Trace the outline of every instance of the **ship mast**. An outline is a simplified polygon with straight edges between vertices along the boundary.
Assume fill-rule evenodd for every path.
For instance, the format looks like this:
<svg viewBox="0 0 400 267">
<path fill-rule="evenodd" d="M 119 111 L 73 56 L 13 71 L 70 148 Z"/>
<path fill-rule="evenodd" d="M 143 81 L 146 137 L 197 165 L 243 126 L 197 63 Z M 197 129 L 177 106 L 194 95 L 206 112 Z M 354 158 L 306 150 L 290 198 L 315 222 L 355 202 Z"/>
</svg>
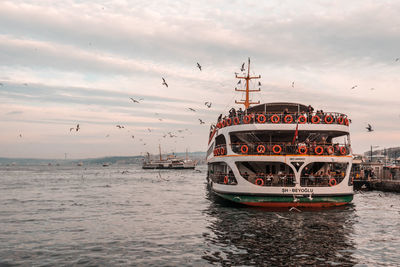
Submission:
<svg viewBox="0 0 400 267">
<path fill-rule="evenodd" d="M 249 90 L 249 81 L 252 79 L 260 79 L 261 77 L 260 75 L 258 76 L 251 77 L 250 74 L 250 58 L 248 58 L 248 69 L 247 76 L 241 77 L 236 74 L 236 78 L 241 79 L 245 79 L 246 81 L 246 89 L 244 90 L 235 88 L 235 92 L 236 91 L 246 92 L 246 96 L 245 100 L 237 101 L 235 99 L 235 103 L 238 104 L 244 104 L 246 111 L 250 106 L 252 104 L 259 104 L 260 102 L 261 101 L 254 102 L 250 102 L 249 97 L 249 93 L 252 92 L 259 92 L 260 90 L 261 89 L 253 90 Z"/>
</svg>

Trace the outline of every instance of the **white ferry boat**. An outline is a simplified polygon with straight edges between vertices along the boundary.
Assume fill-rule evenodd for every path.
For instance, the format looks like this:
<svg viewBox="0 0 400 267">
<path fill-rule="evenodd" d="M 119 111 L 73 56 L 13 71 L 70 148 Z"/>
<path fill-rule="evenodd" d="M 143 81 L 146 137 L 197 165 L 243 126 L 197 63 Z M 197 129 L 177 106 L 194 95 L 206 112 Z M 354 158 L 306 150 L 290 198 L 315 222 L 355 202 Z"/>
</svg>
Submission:
<svg viewBox="0 0 400 267">
<path fill-rule="evenodd" d="M 252 206 L 275 207 L 325 207 L 346 205 L 353 200 L 353 188 L 352 181 L 349 177 L 352 163 L 352 154 L 350 142 L 349 121 L 347 115 L 336 112 L 313 111 L 313 107 L 297 103 L 268 103 L 250 102 L 249 93 L 261 90 L 249 90 L 249 84 L 252 79 L 258 79 L 262 76 L 250 77 L 250 59 L 248 63 L 247 74 L 235 77 L 241 80 L 246 88 L 234 90 L 245 92 L 245 100 L 235 102 L 244 105 L 245 109 L 237 111 L 231 108 L 230 114 L 224 117 L 220 116 L 216 124 L 211 126 L 207 154 L 208 171 L 207 180 L 212 191 L 221 197 L 232 201 Z"/>
<path fill-rule="evenodd" d="M 169 155 L 165 158 L 162 158 L 161 151 L 161 147 L 159 147 L 159 159 L 153 160 L 151 158 L 149 153 L 147 154 L 147 158 L 143 161 L 142 168 L 145 169 L 195 169 L 197 162 L 193 160 L 188 158 L 187 153 L 185 159 L 181 158 L 178 158 L 174 155 Z"/>
</svg>

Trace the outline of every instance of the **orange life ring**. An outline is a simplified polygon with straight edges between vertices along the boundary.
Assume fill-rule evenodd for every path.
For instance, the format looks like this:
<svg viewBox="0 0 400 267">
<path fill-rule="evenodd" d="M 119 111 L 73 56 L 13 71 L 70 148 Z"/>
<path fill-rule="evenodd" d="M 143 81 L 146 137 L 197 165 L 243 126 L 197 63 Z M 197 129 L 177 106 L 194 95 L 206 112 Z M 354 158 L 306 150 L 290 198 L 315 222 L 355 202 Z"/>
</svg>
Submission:
<svg viewBox="0 0 400 267">
<path fill-rule="evenodd" d="M 307 118 L 303 115 L 302 115 L 298 117 L 298 122 L 301 124 L 305 124 L 307 120 Z"/>
<path fill-rule="evenodd" d="M 323 154 L 324 150 L 322 146 L 317 146 L 314 150 L 314 152 L 318 155 L 319 155 Z"/>
<path fill-rule="evenodd" d="M 272 115 L 270 119 L 272 121 L 270 122 L 277 123 L 278 123 L 280 119 L 278 115 L 274 114 L 276 115 Z"/>
<path fill-rule="evenodd" d="M 333 178 L 329 180 L 329 186 L 332 186 L 330 187 L 337 185 L 337 182 L 335 178 Z"/>
<path fill-rule="evenodd" d="M 334 120 L 332 116 L 330 115 L 326 115 L 324 119 L 325 123 L 328 124 L 332 124 Z M 329 121 L 328 119 L 329 117 Z"/>
<path fill-rule="evenodd" d="M 221 155 L 225 155 L 225 148 L 223 147 L 220 148 L 220 153 Z"/>
<path fill-rule="evenodd" d="M 257 152 L 260 153 L 264 153 L 266 149 L 264 145 L 258 145 L 257 148 Z"/>
<path fill-rule="evenodd" d="M 327 148 L 327 152 L 330 156 L 331 155 L 334 153 L 334 149 L 333 146 L 328 146 Z"/>
<path fill-rule="evenodd" d="M 282 149 L 281 146 L 277 145 L 274 145 L 272 149 L 275 154 L 277 154 L 281 153 Z"/>
<path fill-rule="evenodd" d="M 241 147 L 241 151 L 243 154 L 247 154 L 248 152 L 248 146 L 246 145 L 242 145 Z"/>
<path fill-rule="evenodd" d="M 238 125 L 240 122 L 240 121 L 238 117 L 235 117 L 233 120 L 234 125 Z"/>
<path fill-rule="evenodd" d="M 316 116 L 313 116 L 311 120 L 313 124 L 319 124 L 321 119 L 319 118 L 321 117 L 314 115 Z"/>
<path fill-rule="evenodd" d="M 263 186 L 264 184 L 264 180 L 262 178 L 258 178 L 255 180 L 255 184 L 259 186 Z"/>
<path fill-rule="evenodd" d="M 344 120 L 342 116 L 341 115 L 338 119 L 338 123 L 341 124 L 345 123 L 344 122 Z"/>
<path fill-rule="evenodd" d="M 301 154 L 306 154 L 308 151 L 307 147 L 303 145 L 304 146 L 299 146 L 298 148 L 298 152 Z"/>
<path fill-rule="evenodd" d="M 227 118 L 226 121 L 226 125 L 229 126 L 232 124 L 232 119 L 231 118 Z"/>
<path fill-rule="evenodd" d="M 251 119 L 250 115 L 248 115 L 244 116 L 244 120 L 243 118 L 244 123 L 248 124 L 249 122 L 250 124 Z"/>
<path fill-rule="evenodd" d="M 346 147 L 341 147 L 340 150 L 340 154 L 345 155 L 347 151 Z"/>
<path fill-rule="evenodd" d="M 225 176 L 224 179 L 224 184 L 228 184 L 229 180 L 228 181 L 228 176 Z"/>
<path fill-rule="evenodd" d="M 284 122 L 287 123 L 292 123 L 293 121 L 293 116 L 291 115 L 286 115 L 284 118 Z"/>
<path fill-rule="evenodd" d="M 266 121 L 266 116 L 262 114 L 258 115 L 257 119 L 258 123 L 265 123 Z"/>
</svg>

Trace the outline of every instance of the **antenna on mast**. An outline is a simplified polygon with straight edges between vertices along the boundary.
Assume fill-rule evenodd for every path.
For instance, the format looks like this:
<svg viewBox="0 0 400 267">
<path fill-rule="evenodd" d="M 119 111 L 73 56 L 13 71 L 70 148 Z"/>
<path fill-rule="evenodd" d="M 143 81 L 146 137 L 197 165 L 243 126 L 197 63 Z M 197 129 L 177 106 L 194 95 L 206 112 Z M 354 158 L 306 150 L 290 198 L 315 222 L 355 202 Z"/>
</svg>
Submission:
<svg viewBox="0 0 400 267">
<path fill-rule="evenodd" d="M 260 102 L 261 101 L 254 102 L 250 102 L 249 97 L 249 93 L 252 92 L 259 92 L 260 90 L 261 89 L 253 90 L 249 90 L 249 81 L 252 79 L 260 79 L 261 77 L 261 75 L 252 77 L 250 75 L 250 58 L 248 58 L 248 71 L 247 76 L 242 77 L 235 75 L 237 79 L 245 79 L 246 81 L 246 89 L 244 90 L 235 88 L 235 92 L 236 91 L 246 92 L 246 98 L 245 100 L 237 101 L 235 99 L 235 103 L 238 104 L 244 104 L 246 111 L 250 106 L 252 104 L 259 104 Z"/>
</svg>

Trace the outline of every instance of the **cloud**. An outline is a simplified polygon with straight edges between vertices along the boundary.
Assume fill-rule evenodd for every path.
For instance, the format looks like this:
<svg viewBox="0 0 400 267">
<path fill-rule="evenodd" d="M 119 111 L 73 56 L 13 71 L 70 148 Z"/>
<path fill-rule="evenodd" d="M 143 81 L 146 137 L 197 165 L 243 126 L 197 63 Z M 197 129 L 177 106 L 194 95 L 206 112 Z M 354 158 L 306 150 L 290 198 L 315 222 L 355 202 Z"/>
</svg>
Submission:
<svg viewBox="0 0 400 267">
<path fill-rule="evenodd" d="M 189 145 L 195 150 L 205 150 L 208 133 L 208 126 L 198 124 L 198 117 L 211 124 L 220 113 L 226 113 L 243 94 L 232 91 L 236 85 L 234 74 L 249 56 L 252 60 L 252 71 L 262 75 L 262 93 L 252 95 L 253 100 L 265 102 L 296 102 L 313 105 L 317 109 L 347 113 L 352 119 L 352 144 L 356 152 L 362 152 L 371 143 L 399 144 L 399 94 L 398 90 L 400 62 L 394 61 L 398 56 L 400 3 L 393 1 L 337 1 L 333 2 L 319 1 L 271 1 L 260 3 L 244 0 L 235 4 L 229 1 L 208 1 L 196 3 L 189 1 L 67 1 L 9 1 L 0 3 L 0 78 L 1 122 L 7 130 L 0 134 L 2 144 L 12 155 L 23 155 L 22 142 L 14 138 L 20 130 L 33 134 L 23 139 L 34 143 L 40 143 L 43 150 L 31 145 L 31 155 L 54 155 L 55 145 L 80 151 L 80 155 L 99 156 L 107 154 L 133 154 L 157 149 L 155 144 L 162 141 L 168 149 L 184 150 Z M 125 124 L 155 148 L 140 145 L 128 139 L 131 146 L 123 146 L 129 136 L 115 129 L 115 124 Z M 164 132 L 173 131 L 189 127 L 192 133 L 184 139 L 166 141 L 160 138 Z M 68 135 L 69 126 L 79 122 L 84 126 L 85 130 L 74 136 Z M 113 142 L 115 149 L 106 142 L 101 150 L 105 133 L 112 130 L 116 133 L 107 142 Z M 377 127 L 374 135 L 366 135 L 364 127 L 367 122 Z M 133 104 L 128 97 L 145 98 L 140 104 Z M 168 88 L 161 85 L 161 77 L 167 78 Z M 210 110 L 204 106 L 204 101 L 214 102 Z M 201 72 L 195 66 L 198 61 L 204 66 Z M 188 111 L 189 106 L 198 110 L 195 114 Z M 145 130 L 149 127 L 154 129 L 151 135 Z M 52 140 L 46 142 L 43 135 Z M 290 87 L 294 80 L 295 88 Z"/>
</svg>

